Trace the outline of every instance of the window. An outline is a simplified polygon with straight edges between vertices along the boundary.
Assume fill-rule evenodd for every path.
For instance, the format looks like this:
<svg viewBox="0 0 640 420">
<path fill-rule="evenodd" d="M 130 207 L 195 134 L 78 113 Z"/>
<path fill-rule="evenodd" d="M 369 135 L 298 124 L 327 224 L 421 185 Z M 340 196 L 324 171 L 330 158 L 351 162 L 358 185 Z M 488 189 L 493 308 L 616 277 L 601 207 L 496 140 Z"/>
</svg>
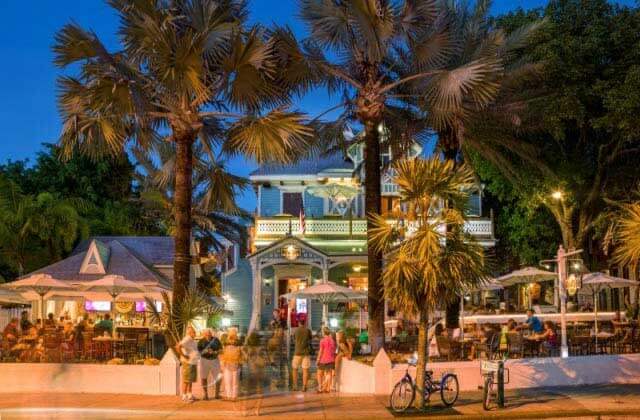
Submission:
<svg viewBox="0 0 640 420">
<path fill-rule="evenodd" d="M 301 192 L 282 192 L 282 213 L 291 215 L 292 216 L 297 216 L 301 213 L 303 206 L 303 197 Z"/>
<path fill-rule="evenodd" d="M 395 206 L 399 203 L 399 199 L 398 197 L 390 196 L 385 196 L 381 197 L 381 214 L 384 216 L 390 216 Z"/>
</svg>

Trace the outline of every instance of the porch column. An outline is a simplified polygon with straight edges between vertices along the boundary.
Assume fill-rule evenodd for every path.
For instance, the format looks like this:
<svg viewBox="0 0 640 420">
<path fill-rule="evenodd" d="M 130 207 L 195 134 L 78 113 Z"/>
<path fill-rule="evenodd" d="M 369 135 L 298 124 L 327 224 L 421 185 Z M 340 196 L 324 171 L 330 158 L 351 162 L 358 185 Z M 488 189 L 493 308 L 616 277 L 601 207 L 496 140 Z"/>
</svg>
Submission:
<svg viewBox="0 0 640 420">
<path fill-rule="evenodd" d="M 252 269 L 253 274 L 252 303 L 252 314 L 250 319 L 249 330 L 248 328 L 249 333 L 254 330 L 260 329 L 261 301 L 261 269 L 258 261 L 254 259 L 250 261 Z"/>
<path fill-rule="evenodd" d="M 323 301 L 322 304 L 322 323 L 323 321 L 325 327 L 329 327 L 328 318 L 328 303 L 327 303 Z M 328 281 L 328 277 L 329 273 L 327 261 L 323 259 L 322 270 L 322 281 L 325 285 Z"/>
</svg>

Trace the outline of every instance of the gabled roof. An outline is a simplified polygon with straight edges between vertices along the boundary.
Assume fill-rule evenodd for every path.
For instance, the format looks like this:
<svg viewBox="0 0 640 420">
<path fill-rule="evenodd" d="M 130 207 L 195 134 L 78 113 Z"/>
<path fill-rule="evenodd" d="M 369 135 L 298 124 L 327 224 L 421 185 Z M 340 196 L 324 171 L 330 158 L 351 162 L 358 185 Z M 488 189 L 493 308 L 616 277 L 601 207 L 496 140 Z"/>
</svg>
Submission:
<svg viewBox="0 0 640 420">
<path fill-rule="evenodd" d="M 322 172 L 338 170 L 353 170 L 353 163 L 340 152 L 337 152 L 326 156 L 309 158 L 301 160 L 294 164 L 289 165 L 273 164 L 263 165 L 251 173 L 249 177 L 260 177 L 274 175 L 316 175 Z"/>
<path fill-rule="evenodd" d="M 96 240 L 105 243 L 115 240 L 127 248 L 129 251 L 134 253 L 141 261 L 150 266 L 157 265 L 172 265 L 174 257 L 174 241 L 172 237 L 166 236 L 96 236 L 83 241 L 76 247 L 72 253 L 74 255 L 80 252 L 85 252 L 89 247 L 92 240 Z"/>
<path fill-rule="evenodd" d="M 74 251 L 70 257 L 40 269 L 23 277 L 35 274 L 48 274 L 58 280 L 73 282 L 80 282 L 96 280 L 108 275 L 119 275 L 131 281 L 147 284 L 158 284 L 165 287 L 171 287 L 172 279 L 165 277 L 154 269 L 153 265 L 170 265 L 173 261 L 173 248 L 169 251 L 168 242 L 173 243 L 172 237 L 94 237 L 80 244 Z M 108 252 L 108 257 L 104 266 L 104 273 L 83 273 L 81 269 L 84 262 L 99 242 L 103 245 L 103 253 Z M 152 249 L 153 244 L 159 245 L 159 249 Z"/>
</svg>

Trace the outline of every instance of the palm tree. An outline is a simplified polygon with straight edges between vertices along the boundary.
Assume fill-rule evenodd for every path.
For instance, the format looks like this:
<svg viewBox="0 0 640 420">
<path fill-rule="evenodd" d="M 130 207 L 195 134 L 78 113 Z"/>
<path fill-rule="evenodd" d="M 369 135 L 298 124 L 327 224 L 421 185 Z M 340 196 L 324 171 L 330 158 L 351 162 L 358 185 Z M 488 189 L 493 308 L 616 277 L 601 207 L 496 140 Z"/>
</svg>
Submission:
<svg viewBox="0 0 640 420">
<path fill-rule="evenodd" d="M 429 313 L 459 299 L 461 294 L 484 280 L 488 274 L 485 267 L 483 249 L 463 229 L 465 219 L 464 210 L 469 191 L 474 187 L 474 177 L 467 165 L 456 166 L 450 161 L 443 161 L 436 156 L 426 160 L 419 159 L 399 161 L 393 166 L 397 173 L 394 180 L 400 187 L 401 201 L 404 211 L 399 210 L 394 221 L 390 223 L 382 216 L 369 216 L 373 225 L 370 245 L 387 256 L 382 275 L 385 297 L 394 307 L 402 310 L 406 315 L 419 317 L 418 356 L 416 382 L 418 389 L 417 407 L 423 407 L 422 389 L 427 358 Z"/>
<path fill-rule="evenodd" d="M 203 256 L 209 251 L 220 251 L 225 247 L 219 239 L 222 238 L 246 248 L 247 234 L 246 224 L 250 221 L 251 215 L 236 204 L 236 196 L 246 190 L 248 183 L 247 179 L 228 172 L 224 161 L 211 156 L 195 144 L 192 184 L 194 191 L 191 210 L 193 236 L 200 241 Z M 135 156 L 142 169 L 136 176 L 141 187 L 141 197 L 143 205 L 159 209 L 170 233 L 175 232 L 175 223 L 172 216 L 175 176 L 175 145 L 168 143 L 159 143 L 152 154 L 136 150 Z"/>
<path fill-rule="evenodd" d="M 436 123 L 448 126 L 455 120 L 451 115 L 464 116 L 468 110 L 485 108 L 496 96 L 500 86 L 500 76 L 504 71 L 503 57 L 527 35 L 527 30 L 520 31 L 518 36 L 504 37 L 500 31 L 486 30 L 469 42 L 467 32 L 475 28 L 461 24 L 465 20 L 474 23 L 471 18 L 461 17 L 467 9 L 435 0 L 407 0 L 400 2 L 388 0 L 356 0 L 352 1 L 300 0 L 302 18 L 307 22 L 311 36 L 305 44 L 307 60 L 323 72 L 325 83 L 331 91 L 342 91 L 344 112 L 337 122 L 357 121 L 363 128 L 363 141 L 365 149 L 365 203 L 368 214 L 379 215 L 381 203 L 381 146 L 391 146 L 396 158 L 403 158 L 413 142 L 431 136 Z M 377 350 L 384 341 L 382 289 L 379 283 L 382 255 L 373 247 L 368 247 L 369 336 L 373 338 L 372 349 Z M 321 52 L 328 49 L 337 59 L 331 61 Z M 481 7 L 487 7 L 487 2 L 480 1 Z M 367 229 L 373 229 L 370 221 Z"/>
<path fill-rule="evenodd" d="M 78 238 L 87 236 L 88 230 L 86 222 L 80 214 L 89 207 L 82 199 L 62 199 L 53 194 L 46 192 L 33 196 L 22 193 L 17 185 L 0 176 L 0 253 L 4 255 L 5 259 L 14 263 L 20 277 L 27 268 L 36 268 L 56 261 L 64 254 L 70 252 L 73 246 Z M 43 253 L 39 251 L 39 247 L 47 251 Z"/>
<path fill-rule="evenodd" d="M 617 240 L 619 244 L 614 253 L 614 258 L 617 263 L 630 266 L 632 271 L 635 271 L 640 261 L 640 201 L 623 205 L 621 210 L 622 214 L 618 222 L 617 231 Z"/>
<path fill-rule="evenodd" d="M 303 114 L 285 110 L 293 93 L 304 87 L 304 80 L 288 78 L 287 65 L 295 62 L 281 39 L 258 27 L 247 29 L 245 23 L 247 16 L 245 1 L 239 0 L 182 0 L 170 1 L 142 0 L 108 0 L 120 18 L 119 38 L 120 49 L 111 53 L 94 33 L 73 24 L 65 25 L 55 36 L 54 63 L 63 68 L 72 65 L 79 69 L 77 77 L 63 76 L 58 79 L 59 103 L 63 126 L 60 142 L 67 155 L 76 149 L 94 158 L 120 153 L 130 144 L 147 151 L 156 142 L 167 142 L 175 145 L 175 178 L 172 197 L 175 227 L 174 299 L 181 301 L 189 283 L 192 200 L 192 174 L 194 145 L 199 144 L 203 150 L 220 149 L 228 155 L 240 153 L 259 162 L 270 160 L 289 162 L 305 149 L 311 132 L 304 124 Z"/>
</svg>

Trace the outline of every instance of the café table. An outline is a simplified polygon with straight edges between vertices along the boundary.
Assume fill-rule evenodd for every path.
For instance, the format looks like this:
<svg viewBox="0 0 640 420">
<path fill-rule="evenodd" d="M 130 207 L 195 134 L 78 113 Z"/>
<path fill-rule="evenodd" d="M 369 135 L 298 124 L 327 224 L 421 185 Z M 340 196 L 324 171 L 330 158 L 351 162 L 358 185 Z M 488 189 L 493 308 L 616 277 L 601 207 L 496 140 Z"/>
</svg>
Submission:
<svg viewBox="0 0 640 420">
<path fill-rule="evenodd" d="M 602 331 L 597 333 L 597 340 L 596 353 L 600 354 L 607 353 L 612 353 L 612 345 L 614 334 L 606 331 Z M 592 332 L 590 337 L 596 338 L 596 333 Z"/>
</svg>

